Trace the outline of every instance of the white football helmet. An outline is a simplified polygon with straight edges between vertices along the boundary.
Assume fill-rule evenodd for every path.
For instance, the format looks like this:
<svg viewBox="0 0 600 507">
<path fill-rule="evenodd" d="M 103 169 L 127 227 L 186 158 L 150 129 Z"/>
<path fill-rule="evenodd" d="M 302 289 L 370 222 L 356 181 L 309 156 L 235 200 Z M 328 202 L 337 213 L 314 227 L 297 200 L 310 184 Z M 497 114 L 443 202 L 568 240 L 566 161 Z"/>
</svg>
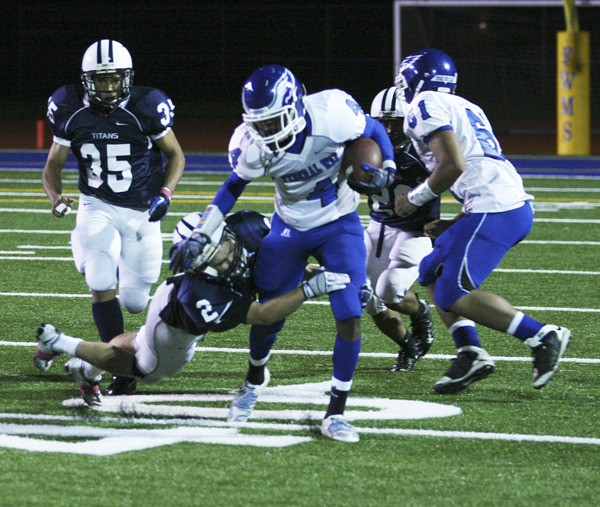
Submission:
<svg viewBox="0 0 600 507">
<path fill-rule="evenodd" d="M 113 110 L 124 100 L 129 96 L 133 82 L 134 71 L 130 53 L 121 43 L 108 39 L 104 39 L 92 44 L 83 55 L 81 71 L 81 82 L 90 99 L 91 103 L 109 112 Z M 98 75 L 108 75 L 117 73 L 122 79 L 121 88 L 116 97 L 102 98 L 101 94 L 96 88 L 94 77 Z"/>
<path fill-rule="evenodd" d="M 391 141 L 394 146 L 398 146 L 404 144 L 408 139 L 403 130 L 403 123 L 407 110 L 408 106 L 401 93 L 395 85 L 380 91 L 372 101 L 370 113 L 371 117 L 376 119 L 384 125 L 387 131 Z"/>
<path fill-rule="evenodd" d="M 304 89 L 302 85 L 288 69 L 279 65 L 268 65 L 255 70 L 246 81 L 242 93 L 242 101 L 245 112 L 242 116 L 244 121 L 248 127 L 249 134 L 262 150 L 268 153 L 277 153 L 285 150 L 293 145 L 297 136 L 306 126 L 305 112 L 303 103 Z"/>
</svg>

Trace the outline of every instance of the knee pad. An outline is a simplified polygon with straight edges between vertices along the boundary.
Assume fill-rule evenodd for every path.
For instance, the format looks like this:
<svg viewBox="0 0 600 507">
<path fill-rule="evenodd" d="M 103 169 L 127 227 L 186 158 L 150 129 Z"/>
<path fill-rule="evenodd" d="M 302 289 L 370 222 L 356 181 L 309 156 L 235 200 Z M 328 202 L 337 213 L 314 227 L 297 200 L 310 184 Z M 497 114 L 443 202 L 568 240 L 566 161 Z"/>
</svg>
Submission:
<svg viewBox="0 0 600 507">
<path fill-rule="evenodd" d="M 418 267 L 414 266 L 409 268 L 391 268 L 384 271 L 379 278 L 375 290 L 377 296 L 381 299 L 384 304 L 398 304 L 403 300 L 408 290 L 416 280 L 418 276 Z"/>
<path fill-rule="evenodd" d="M 91 291 L 106 291 L 116 288 L 117 280 L 117 267 L 108 254 L 99 253 L 85 261 L 82 267 L 82 272 L 86 278 L 86 283 Z"/>
<path fill-rule="evenodd" d="M 363 311 L 368 315 L 372 316 L 377 315 L 387 310 L 387 307 L 376 294 L 373 294 L 371 298 L 367 303 Z"/>
<path fill-rule="evenodd" d="M 121 287 L 119 290 L 119 296 L 122 306 L 125 307 L 128 312 L 133 314 L 140 313 L 146 308 L 149 300 L 149 289 L 131 288 L 125 288 Z"/>
</svg>

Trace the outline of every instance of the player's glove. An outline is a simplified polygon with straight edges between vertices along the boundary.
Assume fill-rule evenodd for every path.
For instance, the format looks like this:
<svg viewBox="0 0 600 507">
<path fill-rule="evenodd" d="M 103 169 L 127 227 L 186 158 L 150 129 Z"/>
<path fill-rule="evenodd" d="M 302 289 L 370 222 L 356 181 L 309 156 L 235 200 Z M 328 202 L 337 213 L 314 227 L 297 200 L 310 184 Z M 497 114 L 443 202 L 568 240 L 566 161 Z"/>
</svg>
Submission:
<svg viewBox="0 0 600 507">
<path fill-rule="evenodd" d="M 149 221 L 154 222 L 163 220 L 167 215 L 170 202 L 169 196 L 162 192 L 156 196 L 151 199 L 148 203 L 150 207 L 149 210 Z"/>
<path fill-rule="evenodd" d="M 323 268 L 321 268 L 315 271 L 315 275 L 303 282 L 301 286 L 305 296 L 307 299 L 321 296 L 346 287 L 350 282 L 350 278 L 347 274 L 341 273 L 337 273 L 328 271 Z"/>
<path fill-rule="evenodd" d="M 367 304 L 373 296 L 373 289 L 369 280 L 367 280 L 365 284 L 362 287 L 360 293 L 361 308 L 365 308 Z"/>
<path fill-rule="evenodd" d="M 377 193 L 389 185 L 394 181 L 396 174 L 396 166 L 394 162 L 390 160 L 385 160 L 381 168 L 378 168 L 367 163 L 362 163 L 361 168 L 371 176 L 371 180 L 367 182 L 361 182 L 353 180 L 349 180 L 348 183 L 351 188 L 357 192 L 368 195 L 375 193 Z"/>
<path fill-rule="evenodd" d="M 171 247 L 168 254 L 170 259 L 169 269 L 175 274 L 194 268 L 194 261 L 201 255 L 203 250 L 211 241 L 207 235 L 194 231 L 190 237 L 176 244 Z"/>
</svg>

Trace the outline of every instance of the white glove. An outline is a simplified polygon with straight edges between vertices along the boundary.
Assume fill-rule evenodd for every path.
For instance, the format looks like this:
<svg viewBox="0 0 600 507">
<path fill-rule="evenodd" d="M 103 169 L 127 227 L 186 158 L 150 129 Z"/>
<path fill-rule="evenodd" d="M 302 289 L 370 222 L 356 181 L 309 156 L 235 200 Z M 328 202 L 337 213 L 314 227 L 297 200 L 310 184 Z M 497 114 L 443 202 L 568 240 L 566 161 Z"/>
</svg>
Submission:
<svg viewBox="0 0 600 507">
<path fill-rule="evenodd" d="M 326 271 L 325 268 L 320 268 L 315 273 L 315 275 L 308 280 L 304 281 L 301 286 L 305 296 L 307 299 L 321 296 L 328 293 L 345 288 L 350 282 L 350 277 L 346 274 Z"/>
</svg>

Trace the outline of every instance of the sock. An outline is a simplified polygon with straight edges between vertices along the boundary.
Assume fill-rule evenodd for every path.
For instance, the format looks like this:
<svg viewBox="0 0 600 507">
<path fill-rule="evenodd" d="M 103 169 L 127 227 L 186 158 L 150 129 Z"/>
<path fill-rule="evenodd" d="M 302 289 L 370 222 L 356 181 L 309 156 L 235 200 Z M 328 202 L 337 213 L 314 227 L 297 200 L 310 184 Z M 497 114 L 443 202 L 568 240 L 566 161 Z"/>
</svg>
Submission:
<svg viewBox="0 0 600 507">
<path fill-rule="evenodd" d="M 75 352 L 78 344 L 84 340 L 61 333 L 56 341 L 52 345 L 52 350 L 57 353 L 65 353 L 71 356 L 76 356 Z"/>
<path fill-rule="evenodd" d="M 101 376 L 105 371 L 87 362 L 82 360 L 82 366 L 81 370 L 85 378 L 91 381 L 93 381 L 96 377 Z"/>
<path fill-rule="evenodd" d="M 418 319 L 417 320 L 423 317 L 425 313 L 428 306 L 424 301 L 418 299 L 418 295 L 417 294 L 418 304 L 418 309 L 416 313 L 412 316 L 410 316 L 414 319 Z"/>
<path fill-rule="evenodd" d="M 332 362 L 333 362 L 333 377 L 341 382 L 351 382 L 356 368 L 360 350 L 362 336 L 351 342 L 337 336 L 336 341 L 334 346 Z"/>
<path fill-rule="evenodd" d="M 521 312 L 517 312 L 507 331 L 508 334 L 510 334 L 523 341 L 536 335 L 537 332 L 545 325 Z"/>
<path fill-rule="evenodd" d="M 449 329 L 449 331 L 454 341 L 457 348 L 458 349 L 465 346 L 474 346 L 482 348 L 474 322 L 469 320 L 461 320 L 452 325 Z"/>
<path fill-rule="evenodd" d="M 265 358 L 259 360 L 255 360 L 251 356 L 249 360 L 249 365 L 247 374 L 246 379 L 250 384 L 257 385 L 261 385 L 264 381 L 265 378 L 264 373 L 266 365 L 270 356 L 270 352 Z"/>
<path fill-rule="evenodd" d="M 337 387 L 332 387 L 330 396 L 330 400 L 326 414 L 324 418 L 326 418 L 332 415 L 340 415 L 344 414 L 346 402 L 350 391 L 342 391 L 336 388 Z"/>
<path fill-rule="evenodd" d="M 94 321 L 99 333 L 101 341 L 107 343 L 116 336 L 124 333 L 124 323 L 123 316 L 120 304 L 117 297 L 108 301 L 99 303 L 92 303 L 92 310 Z"/>
</svg>

